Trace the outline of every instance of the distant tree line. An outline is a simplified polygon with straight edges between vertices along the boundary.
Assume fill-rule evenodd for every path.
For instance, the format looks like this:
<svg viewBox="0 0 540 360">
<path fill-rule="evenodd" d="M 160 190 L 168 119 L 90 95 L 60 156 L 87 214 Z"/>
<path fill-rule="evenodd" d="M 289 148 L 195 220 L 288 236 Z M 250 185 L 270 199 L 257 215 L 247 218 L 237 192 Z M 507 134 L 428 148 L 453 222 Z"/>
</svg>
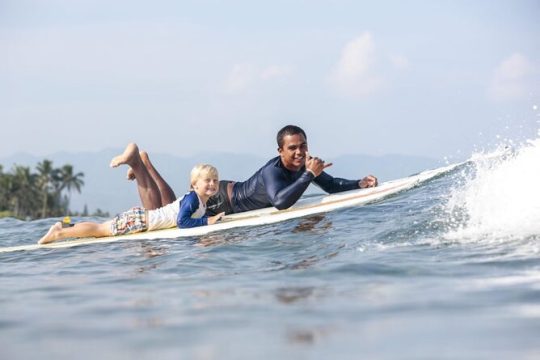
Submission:
<svg viewBox="0 0 540 360">
<path fill-rule="evenodd" d="M 81 188 L 84 184 L 82 172 L 75 172 L 72 165 L 67 164 L 55 169 L 51 160 L 44 160 L 38 163 L 34 172 L 27 166 L 15 165 L 10 172 L 5 172 L 0 164 L 0 216 L 11 216 L 24 219 L 29 218 L 33 219 L 69 215 L 70 194 L 74 191 L 81 192 Z"/>
</svg>

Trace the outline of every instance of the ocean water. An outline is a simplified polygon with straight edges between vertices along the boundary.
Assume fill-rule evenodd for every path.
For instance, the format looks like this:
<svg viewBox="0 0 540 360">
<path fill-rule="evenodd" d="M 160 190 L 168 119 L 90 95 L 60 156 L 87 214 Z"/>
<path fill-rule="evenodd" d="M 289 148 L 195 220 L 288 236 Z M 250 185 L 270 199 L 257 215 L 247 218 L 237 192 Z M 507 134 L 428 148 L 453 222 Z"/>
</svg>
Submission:
<svg viewBox="0 0 540 360">
<path fill-rule="evenodd" d="M 231 230 L 206 236 L 171 240 L 114 242 L 63 249 L 44 249 L 0 254 L 0 359 L 427 359 L 540 359 L 540 138 L 514 147 L 476 156 L 453 171 L 377 203 L 265 226 Z M 57 218 L 28 222 L 0 218 L 1 247 L 34 243 Z"/>
</svg>

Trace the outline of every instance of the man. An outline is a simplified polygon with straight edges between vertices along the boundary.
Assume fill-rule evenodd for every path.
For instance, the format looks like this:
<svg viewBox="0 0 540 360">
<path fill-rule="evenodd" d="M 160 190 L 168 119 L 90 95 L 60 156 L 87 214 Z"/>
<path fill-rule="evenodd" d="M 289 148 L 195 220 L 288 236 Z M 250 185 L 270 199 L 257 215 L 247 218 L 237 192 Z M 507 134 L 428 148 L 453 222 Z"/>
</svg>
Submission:
<svg viewBox="0 0 540 360">
<path fill-rule="evenodd" d="M 245 182 L 220 181 L 219 192 L 207 201 L 207 215 L 213 215 L 223 212 L 227 214 L 236 213 L 273 206 L 280 210 L 288 208 L 297 202 L 312 181 L 328 193 L 333 193 L 362 188 L 373 187 L 377 186 L 377 178 L 371 175 L 367 176 L 360 180 L 349 180 L 332 177 L 322 170 L 332 165 L 316 157 L 311 157 L 308 152 L 307 137 L 304 131 L 299 126 L 287 125 L 278 132 L 277 137 L 278 151 L 279 155 L 269 161 Z"/>
</svg>

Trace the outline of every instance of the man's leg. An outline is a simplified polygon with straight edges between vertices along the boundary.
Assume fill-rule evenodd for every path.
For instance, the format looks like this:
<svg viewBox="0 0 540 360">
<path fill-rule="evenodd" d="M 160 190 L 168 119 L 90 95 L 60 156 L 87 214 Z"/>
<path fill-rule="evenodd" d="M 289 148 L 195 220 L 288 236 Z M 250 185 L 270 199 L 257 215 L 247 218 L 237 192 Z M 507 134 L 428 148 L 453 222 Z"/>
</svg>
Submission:
<svg viewBox="0 0 540 360">
<path fill-rule="evenodd" d="M 154 181 L 158 188 L 160 193 L 161 199 L 161 206 L 164 206 L 173 202 L 176 200 L 176 197 L 173 190 L 168 184 L 161 176 L 155 168 L 149 159 L 148 155 L 145 151 L 141 151 L 139 154 L 148 172 Z"/>
<path fill-rule="evenodd" d="M 123 164 L 126 164 L 130 166 L 137 182 L 138 190 L 142 205 L 145 209 L 152 210 L 162 206 L 161 195 L 159 188 L 141 158 L 137 145 L 133 143 L 129 143 L 123 153 L 113 158 L 110 164 L 111 167 L 117 167 Z"/>
</svg>

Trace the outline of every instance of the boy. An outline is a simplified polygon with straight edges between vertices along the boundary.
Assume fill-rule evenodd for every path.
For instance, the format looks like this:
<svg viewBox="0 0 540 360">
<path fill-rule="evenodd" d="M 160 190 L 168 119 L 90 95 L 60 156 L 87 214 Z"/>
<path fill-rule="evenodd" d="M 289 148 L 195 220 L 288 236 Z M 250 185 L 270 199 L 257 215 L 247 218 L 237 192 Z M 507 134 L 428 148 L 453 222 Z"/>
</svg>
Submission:
<svg viewBox="0 0 540 360">
<path fill-rule="evenodd" d="M 169 204 L 155 209 L 148 209 L 144 207 L 136 207 L 118 215 L 113 219 L 102 223 L 84 222 L 76 224 L 72 227 L 63 228 L 61 221 L 54 224 L 45 235 L 39 240 L 38 244 L 46 244 L 54 241 L 71 237 L 94 237 L 115 236 L 153 230 L 164 229 L 173 227 L 186 228 L 214 224 L 225 214 L 221 213 L 210 217 L 206 216 L 206 203 L 210 197 L 216 193 L 218 188 L 218 173 L 215 167 L 205 164 L 201 164 L 194 167 L 191 172 L 191 191 Z M 120 163 L 127 163 L 117 161 L 116 166 Z"/>
</svg>

